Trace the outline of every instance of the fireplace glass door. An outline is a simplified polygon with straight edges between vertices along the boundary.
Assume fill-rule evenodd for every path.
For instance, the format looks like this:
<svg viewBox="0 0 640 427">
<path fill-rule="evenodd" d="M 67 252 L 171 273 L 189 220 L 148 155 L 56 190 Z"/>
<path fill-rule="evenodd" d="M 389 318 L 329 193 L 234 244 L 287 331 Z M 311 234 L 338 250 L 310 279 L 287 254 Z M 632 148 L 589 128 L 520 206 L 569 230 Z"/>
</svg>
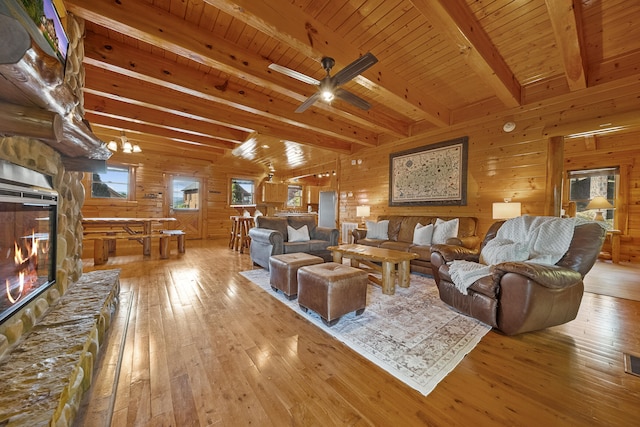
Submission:
<svg viewBox="0 0 640 427">
<path fill-rule="evenodd" d="M 55 281 L 55 255 L 57 194 L 46 190 L 26 189 L 19 187 L 0 185 L 0 323 L 43 291 Z"/>
</svg>

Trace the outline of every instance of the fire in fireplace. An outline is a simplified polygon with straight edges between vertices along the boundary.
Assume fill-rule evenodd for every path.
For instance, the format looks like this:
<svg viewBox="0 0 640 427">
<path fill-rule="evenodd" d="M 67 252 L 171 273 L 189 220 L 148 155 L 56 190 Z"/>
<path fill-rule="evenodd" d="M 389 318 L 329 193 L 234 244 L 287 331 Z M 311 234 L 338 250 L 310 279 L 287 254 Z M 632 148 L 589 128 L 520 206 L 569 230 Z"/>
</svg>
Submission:
<svg viewBox="0 0 640 427">
<path fill-rule="evenodd" d="M 50 178 L 40 173 L 8 162 L 0 161 L 0 324 L 48 288 L 55 283 L 57 205 L 58 195 L 51 185 Z"/>
</svg>

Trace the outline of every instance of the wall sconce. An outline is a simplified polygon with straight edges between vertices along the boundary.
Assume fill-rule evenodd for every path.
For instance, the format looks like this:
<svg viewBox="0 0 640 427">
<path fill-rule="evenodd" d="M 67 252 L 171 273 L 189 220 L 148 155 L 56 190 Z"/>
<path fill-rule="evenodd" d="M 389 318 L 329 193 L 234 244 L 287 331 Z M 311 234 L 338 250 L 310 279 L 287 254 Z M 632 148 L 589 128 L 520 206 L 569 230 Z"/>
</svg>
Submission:
<svg viewBox="0 0 640 427">
<path fill-rule="evenodd" d="M 362 218 L 362 225 L 366 224 L 365 223 L 365 218 L 370 216 L 370 206 L 366 205 L 360 205 L 356 207 L 356 216 Z"/>
<path fill-rule="evenodd" d="M 605 221 L 602 210 L 611 209 L 615 207 L 604 197 L 602 196 L 595 196 L 589 203 L 586 207 L 587 210 L 598 209 L 595 216 L 594 221 Z"/>
<path fill-rule="evenodd" d="M 117 152 L 120 148 L 123 153 L 138 153 L 142 152 L 141 148 L 136 144 L 131 144 L 126 137 L 124 131 L 121 131 L 120 142 L 120 146 L 117 141 L 113 140 L 109 141 L 107 148 L 112 151 Z"/>
<path fill-rule="evenodd" d="M 517 202 L 511 203 L 511 198 L 505 198 L 503 202 L 499 202 L 493 203 L 492 213 L 493 219 L 508 219 L 520 216 L 521 214 L 521 203 Z"/>
</svg>

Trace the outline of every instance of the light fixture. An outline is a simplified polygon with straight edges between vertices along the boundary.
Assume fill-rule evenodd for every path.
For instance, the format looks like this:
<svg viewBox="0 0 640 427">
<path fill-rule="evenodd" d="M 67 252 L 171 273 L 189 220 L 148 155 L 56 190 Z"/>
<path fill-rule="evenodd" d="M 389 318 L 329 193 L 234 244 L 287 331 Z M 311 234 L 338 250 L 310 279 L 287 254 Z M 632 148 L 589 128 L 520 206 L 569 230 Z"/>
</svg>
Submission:
<svg viewBox="0 0 640 427">
<path fill-rule="evenodd" d="M 594 196 L 586 207 L 587 210 L 597 209 L 597 211 L 594 220 L 597 221 L 605 221 L 602 210 L 605 209 L 611 209 L 615 207 L 603 196 Z"/>
<path fill-rule="evenodd" d="M 321 96 L 324 101 L 326 102 L 330 102 L 334 99 L 334 95 L 330 90 L 326 89 L 321 92 Z"/>
<path fill-rule="evenodd" d="M 120 144 L 114 140 L 108 141 L 107 148 L 112 151 L 117 152 L 120 147 L 123 153 L 138 153 L 142 152 L 141 148 L 136 144 L 131 144 L 125 135 L 124 131 L 121 131 Z"/>
<path fill-rule="evenodd" d="M 511 198 L 505 198 L 503 202 L 499 202 L 493 203 L 492 213 L 493 219 L 508 219 L 520 216 L 521 214 L 521 203 L 517 202 L 511 203 Z"/>
<path fill-rule="evenodd" d="M 504 123 L 503 127 L 503 131 L 507 133 L 509 133 L 516 129 L 516 123 L 512 121 L 508 121 Z"/>
<path fill-rule="evenodd" d="M 365 222 L 365 218 L 370 216 L 370 206 L 366 205 L 360 205 L 356 207 L 356 216 L 362 218 L 362 223 L 364 226 Z"/>
</svg>

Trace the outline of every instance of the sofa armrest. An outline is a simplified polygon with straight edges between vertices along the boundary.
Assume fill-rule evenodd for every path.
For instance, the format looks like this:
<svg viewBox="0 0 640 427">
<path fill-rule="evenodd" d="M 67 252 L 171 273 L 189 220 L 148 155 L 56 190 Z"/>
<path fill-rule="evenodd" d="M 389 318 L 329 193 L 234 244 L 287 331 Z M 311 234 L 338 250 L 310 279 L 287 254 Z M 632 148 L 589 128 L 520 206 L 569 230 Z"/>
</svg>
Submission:
<svg viewBox="0 0 640 427">
<path fill-rule="evenodd" d="M 462 260 L 474 262 L 479 262 L 479 251 L 475 249 L 470 249 L 463 246 L 455 245 L 436 244 L 431 246 L 431 253 L 438 253 L 446 262 L 450 262 L 456 260 Z"/>
<path fill-rule="evenodd" d="M 338 245 L 339 232 L 336 228 L 320 227 L 316 227 L 314 234 L 312 237 L 313 239 L 318 240 L 328 241 L 332 247 L 333 246 Z"/>
<path fill-rule="evenodd" d="M 249 235 L 253 241 L 264 243 L 268 243 L 275 246 L 280 245 L 278 246 L 282 247 L 284 241 L 284 237 L 282 233 L 276 230 L 271 229 L 254 227 L 249 230 Z"/>
<path fill-rule="evenodd" d="M 358 240 L 360 240 L 366 238 L 367 232 L 367 230 L 365 229 L 357 229 L 357 228 L 352 230 L 352 235 L 354 239 L 354 243 L 357 244 Z"/>
<path fill-rule="evenodd" d="M 580 273 L 576 271 L 555 265 L 551 265 L 522 262 L 506 262 L 492 266 L 495 281 L 507 273 L 515 273 L 523 276 L 541 285 L 551 289 L 562 289 L 571 286 L 580 281 L 582 277 Z"/>
</svg>

